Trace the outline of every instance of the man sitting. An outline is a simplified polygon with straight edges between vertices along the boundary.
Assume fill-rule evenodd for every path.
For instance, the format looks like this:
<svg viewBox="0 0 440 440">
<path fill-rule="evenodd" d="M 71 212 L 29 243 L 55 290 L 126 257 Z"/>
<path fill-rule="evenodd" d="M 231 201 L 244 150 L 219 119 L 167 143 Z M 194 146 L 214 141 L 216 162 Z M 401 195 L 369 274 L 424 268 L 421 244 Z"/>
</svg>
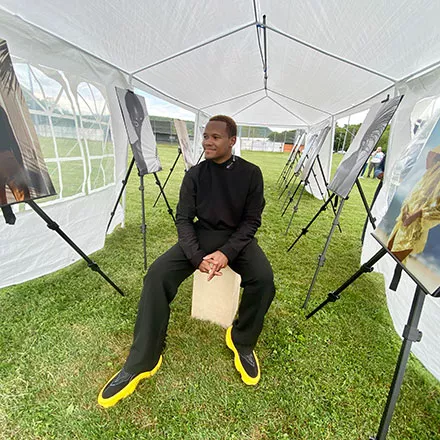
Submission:
<svg viewBox="0 0 440 440">
<path fill-rule="evenodd" d="M 197 269 L 208 274 L 208 282 L 215 276 L 221 276 L 221 270 L 228 265 L 241 276 L 243 292 L 238 312 L 238 317 L 226 331 L 226 344 L 234 354 L 234 364 L 245 384 L 256 385 L 260 379 L 260 368 L 254 349 L 263 327 L 264 318 L 275 294 L 272 268 L 254 236 L 261 223 L 261 215 L 265 204 L 263 192 L 263 181 L 260 169 L 249 162 L 232 154 L 232 148 L 236 141 L 237 126 L 229 116 L 213 116 L 206 126 L 203 137 L 203 147 L 206 160 L 189 170 L 183 179 L 176 214 L 178 242 L 151 265 L 145 278 L 134 331 L 133 345 L 123 368 L 111 378 L 99 393 L 98 402 L 102 407 L 110 407 L 133 392 L 141 380 L 152 376 L 160 368 L 162 361 L 162 352 L 168 326 L 170 311 L 169 305 L 176 295 L 179 285 Z"/>
</svg>

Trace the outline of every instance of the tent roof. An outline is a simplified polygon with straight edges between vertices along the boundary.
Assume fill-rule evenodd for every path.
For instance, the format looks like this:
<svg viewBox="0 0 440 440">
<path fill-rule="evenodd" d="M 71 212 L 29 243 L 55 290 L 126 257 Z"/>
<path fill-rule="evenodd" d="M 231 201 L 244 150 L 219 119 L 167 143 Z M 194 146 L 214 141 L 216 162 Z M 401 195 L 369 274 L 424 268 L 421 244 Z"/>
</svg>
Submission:
<svg viewBox="0 0 440 440">
<path fill-rule="evenodd" d="M 436 0 L 405 1 L 397 0 L 343 0 L 323 2 L 316 0 L 305 2 L 254 0 L 229 0 L 217 1 L 139 0 L 78 0 L 71 2 L 60 0 L 33 1 L 29 0 L 0 0 L 1 8 L 114 66 L 137 79 L 136 83 L 146 89 L 151 86 L 156 92 L 194 109 L 202 109 L 209 114 L 222 113 L 233 115 L 240 123 L 256 123 L 264 125 L 313 125 L 334 114 L 339 114 L 393 86 L 397 82 L 438 64 L 440 60 L 440 28 L 437 22 L 440 15 L 440 3 Z M 267 83 L 264 79 L 264 43 L 263 14 L 266 15 L 267 67 Z"/>
</svg>

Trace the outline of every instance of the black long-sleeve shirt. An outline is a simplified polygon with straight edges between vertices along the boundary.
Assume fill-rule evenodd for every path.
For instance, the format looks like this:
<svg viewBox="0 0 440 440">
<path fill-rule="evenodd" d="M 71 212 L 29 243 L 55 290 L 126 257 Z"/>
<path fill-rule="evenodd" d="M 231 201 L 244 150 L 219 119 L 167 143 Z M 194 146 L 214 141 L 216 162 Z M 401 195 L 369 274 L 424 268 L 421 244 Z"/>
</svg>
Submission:
<svg viewBox="0 0 440 440">
<path fill-rule="evenodd" d="M 200 248 L 196 232 L 194 220 L 198 218 L 197 227 L 207 230 L 220 230 L 231 231 L 229 238 L 219 249 L 232 262 L 246 245 L 253 239 L 256 232 L 261 223 L 261 216 L 265 203 L 263 191 L 263 181 L 260 169 L 255 165 L 239 157 L 232 157 L 227 162 L 220 164 L 207 160 L 192 168 L 185 174 L 182 184 L 176 214 L 176 220 L 179 243 L 183 250 L 185 255 L 197 269 L 206 253 Z"/>
</svg>

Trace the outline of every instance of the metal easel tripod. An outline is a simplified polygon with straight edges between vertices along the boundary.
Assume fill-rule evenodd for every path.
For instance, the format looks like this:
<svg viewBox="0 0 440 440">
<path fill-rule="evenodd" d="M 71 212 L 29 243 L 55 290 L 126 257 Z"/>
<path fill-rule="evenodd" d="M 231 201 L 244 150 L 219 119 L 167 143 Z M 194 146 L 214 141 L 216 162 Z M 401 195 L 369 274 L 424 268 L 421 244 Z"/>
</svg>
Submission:
<svg viewBox="0 0 440 440">
<path fill-rule="evenodd" d="M 100 268 L 97 263 L 94 262 L 68 237 L 66 233 L 62 231 L 59 225 L 53 220 L 43 210 L 35 201 L 31 200 L 26 202 L 46 223 L 48 228 L 56 232 L 87 262 L 89 268 L 96 272 L 100 275 L 116 290 L 123 296 L 125 296 L 123 292 Z"/>
<path fill-rule="evenodd" d="M 407 322 L 403 331 L 403 339 L 386 403 L 381 419 L 378 432 L 376 436 L 369 437 L 369 440 L 385 440 L 388 432 L 391 421 L 398 398 L 403 380 L 406 367 L 410 354 L 412 343 L 421 341 L 422 333 L 417 329 L 420 319 L 425 299 L 429 293 L 410 273 L 409 275 L 417 284 Z M 306 320 L 310 318 L 330 302 L 334 302 L 340 299 L 340 294 L 363 274 L 373 270 L 373 265 L 389 252 L 383 246 L 377 253 L 361 266 L 359 270 L 354 274 L 337 289 L 329 293 L 327 299 L 306 316 Z M 436 296 L 440 296 L 440 287 L 431 295 Z M 405 267 L 398 262 L 401 269 Z"/>
</svg>

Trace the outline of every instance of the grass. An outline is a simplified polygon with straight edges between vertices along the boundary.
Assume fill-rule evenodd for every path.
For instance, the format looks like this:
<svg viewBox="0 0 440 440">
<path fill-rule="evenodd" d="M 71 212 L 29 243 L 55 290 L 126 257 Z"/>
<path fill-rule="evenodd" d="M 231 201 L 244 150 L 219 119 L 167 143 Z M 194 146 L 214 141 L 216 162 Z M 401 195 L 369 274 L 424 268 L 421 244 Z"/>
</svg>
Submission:
<svg viewBox="0 0 440 440">
<path fill-rule="evenodd" d="M 97 407 L 96 400 L 100 387 L 123 363 L 130 345 L 143 274 L 140 203 L 137 179 L 132 175 L 128 188 L 126 227 L 118 229 L 108 237 L 105 248 L 92 257 L 128 295 L 123 299 L 82 261 L 53 274 L 19 285 L 0 290 L 1 325 L 0 330 L 0 439 L 253 439 L 366 439 L 377 431 L 400 347 L 400 338 L 395 332 L 387 309 L 382 276 L 374 273 L 363 276 L 343 294 L 341 300 L 328 306 L 307 322 L 301 308 L 332 220 L 329 210 L 323 214 L 289 254 L 284 252 L 322 203 L 308 195 L 304 196 L 288 236 L 283 235 L 289 218 L 281 218 L 276 182 L 288 154 L 244 152 L 242 156 L 261 166 L 265 179 L 266 207 L 258 237 L 274 268 L 277 295 L 267 317 L 257 349 L 262 367 L 262 380 L 255 389 L 244 386 L 233 367 L 232 355 L 224 343 L 224 330 L 215 325 L 191 319 L 191 278 L 184 282 L 173 305 L 163 366 L 155 377 L 143 383 L 129 399 L 108 410 Z M 440 437 L 440 385 L 415 358 L 411 356 L 388 438 L 430 440 Z M 343 235 L 336 231 L 311 299 L 310 310 L 324 299 L 328 291 L 340 285 L 359 267 L 361 231 L 365 214 L 355 189 L 345 206 L 341 220 Z M 147 176 L 147 239 L 149 263 L 176 242 L 176 233 L 163 201 L 153 210 L 157 188 L 152 177 Z M 179 162 L 167 188 L 170 204 L 176 206 L 183 167 Z M 160 175 L 163 181 L 177 153 L 176 147 L 160 146 L 159 152 L 165 171 Z M 362 183 L 370 199 L 378 182 L 365 178 Z M 336 154 L 333 169 L 341 158 Z"/>
</svg>

